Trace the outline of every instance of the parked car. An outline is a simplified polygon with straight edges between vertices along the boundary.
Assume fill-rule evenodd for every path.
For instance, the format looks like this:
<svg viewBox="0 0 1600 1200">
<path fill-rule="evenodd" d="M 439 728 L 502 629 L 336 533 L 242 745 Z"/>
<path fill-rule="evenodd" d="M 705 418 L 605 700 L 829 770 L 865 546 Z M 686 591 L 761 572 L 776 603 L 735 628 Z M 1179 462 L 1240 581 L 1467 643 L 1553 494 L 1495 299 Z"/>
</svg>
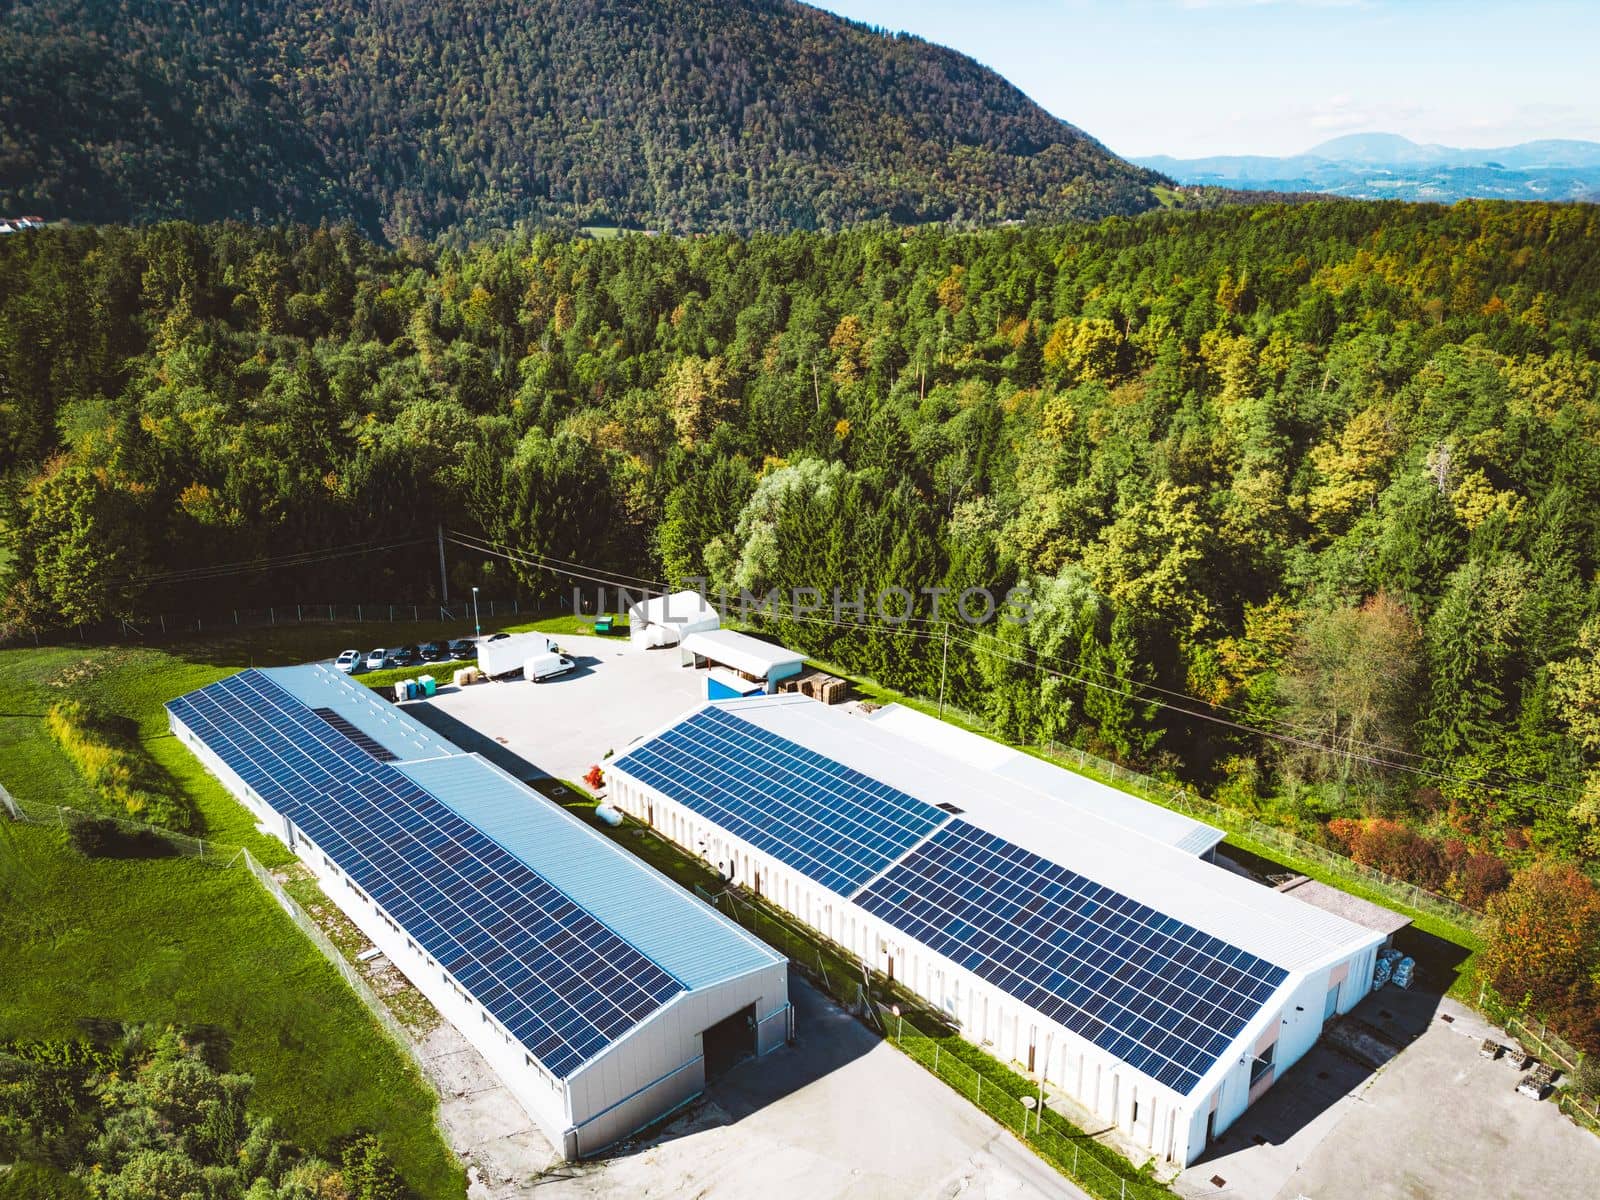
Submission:
<svg viewBox="0 0 1600 1200">
<path fill-rule="evenodd" d="M 366 667 L 370 670 L 381 670 L 389 663 L 389 652 L 383 648 L 377 648 L 370 651 L 366 658 Z"/>
<path fill-rule="evenodd" d="M 446 656 L 447 652 L 445 644 L 439 641 L 429 641 L 420 646 L 420 656 L 424 662 L 442 661 Z"/>
<path fill-rule="evenodd" d="M 473 659 L 476 655 L 476 644 L 473 639 L 462 638 L 449 641 L 447 649 L 449 658 L 453 660 L 459 660 L 463 661 Z"/>
<path fill-rule="evenodd" d="M 345 673 L 353 673 L 361 666 L 362 656 L 359 650 L 349 649 L 340 653 L 335 662 L 336 668 Z"/>
<path fill-rule="evenodd" d="M 398 647 L 391 655 L 391 660 L 396 667 L 406 667 L 414 665 L 422 661 L 417 647 L 413 645 Z"/>
</svg>

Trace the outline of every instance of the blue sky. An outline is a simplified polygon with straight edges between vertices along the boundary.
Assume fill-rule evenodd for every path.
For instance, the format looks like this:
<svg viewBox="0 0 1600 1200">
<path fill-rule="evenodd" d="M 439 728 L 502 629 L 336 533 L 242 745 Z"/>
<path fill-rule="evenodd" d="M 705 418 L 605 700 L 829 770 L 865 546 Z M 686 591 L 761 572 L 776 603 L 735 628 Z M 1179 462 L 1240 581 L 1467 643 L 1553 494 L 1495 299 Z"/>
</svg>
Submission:
<svg viewBox="0 0 1600 1200">
<path fill-rule="evenodd" d="M 1456 146 L 1495 146 L 1544 137 L 1600 138 L 1600 0 L 1224 0 L 827 0 L 820 6 L 854 19 L 912 33 L 960 50 L 1000 72 L 1053 114 L 1072 122 L 1123 155 L 1293 154 L 1341 133 L 1380 131 Z"/>
</svg>

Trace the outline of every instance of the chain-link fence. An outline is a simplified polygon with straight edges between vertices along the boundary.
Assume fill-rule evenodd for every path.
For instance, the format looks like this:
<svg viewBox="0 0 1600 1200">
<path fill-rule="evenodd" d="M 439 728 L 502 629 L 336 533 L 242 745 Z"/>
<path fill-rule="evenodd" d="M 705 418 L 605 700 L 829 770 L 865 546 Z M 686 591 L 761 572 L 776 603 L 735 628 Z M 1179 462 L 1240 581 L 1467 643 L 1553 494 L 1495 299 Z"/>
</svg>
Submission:
<svg viewBox="0 0 1600 1200">
<path fill-rule="evenodd" d="M 126 619 L 55 627 L 0 639 L 0 646 L 24 644 L 39 645 L 66 642 L 142 642 L 185 635 L 225 633 L 237 629 L 255 629 L 299 625 L 339 625 L 436 622 L 446 624 L 488 623 L 533 613 L 534 609 L 523 609 L 519 599 L 496 600 L 479 597 L 476 614 L 471 599 L 447 605 L 434 602 L 311 603 L 192 612 L 166 612 L 133 616 Z"/>
<path fill-rule="evenodd" d="M 1367 885 L 1401 905 L 1439 917 L 1476 934 L 1482 927 L 1484 913 L 1356 861 L 1283 830 L 1263 823 L 1200 796 L 1184 786 L 1158 780 L 1076 748 L 1050 742 L 1040 748 L 1052 757 L 1070 763 L 1081 772 L 1102 778 L 1162 806 L 1178 810 L 1291 857 L 1311 862 L 1330 872 Z"/>
<path fill-rule="evenodd" d="M 240 851 L 241 859 L 250 873 L 276 900 L 294 922 L 335 968 L 377 1021 L 426 1077 L 426 1064 L 420 1048 L 402 1024 L 396 1019 L 387 1006 L 312 917 L 288 893 L 280 881 L 251 855 L 247 848 Z"/>
<path fill-rule="evenodd" d="M 1037 1153 L 1087 1191 L 1103 1200 L 1127 1200 L 1131 1197 L 1170 1200 L 1173 1192 L 1149 1175 L 1129 1169 L 1119 1170 L 1112 1163 L 1121 1156 L 1071 1125 L 1043 1103 L 1043 1089 L 1023 1091 L 980 1073 L 954 1053 L 945 1052 L 940 1040 L 923 1032 L 907 1016 L 880 1005 L 877 1012 L 887 1038 L 905 1053 L 1017 1135 Z"/>
<path fill-rule="evenodd" d="M 13 821 L 70 829 L 107 821 L 126 834 L 159 840 L 175 852 L 225 869 L 241 862 L 256 881 L 277 901 L 284 911 L 334 967 L 378 1023 L 428 1079 L 426 1063 L 419 1045 L 313 918 L 289 895 L 280 882 L 245 848 L 221 844 L 123 818 L 32 801 L 22 802 L 0 785 L 0 809 Z M 449 1132 L 437 1108 L 433 1117 L 438 1128 L 448 1138 Z"/>
<path fill-rule="evenodd" d="M 1023 1139 L 1057 1169 L 1096 1196 L 1109 1200 L 1145 1197 L 1171 1199 L 1172 1193 L 1158 1182 L 1131 1167 L 1116 1150 L 1094 1140 L 1053 1111 L 1024 1103 L 1024 1096 L 1034 1094 L 1018 1076 L 1003 1084 L 1004 1068 L 987 1077 L 957 1055 L 945 1051 L 939 1039 L 925 1031 L 918 1022 L 939 1021 L 917 998 L 874 971 L 856 956 L 807 927 L 799 926 L 729 887 L 715 893 L 697 886 L 699 896 L 782 953 L 837 1001 L 871 1023 L 894 1044 Z M 901 1001 L 897 1015 L 872 995 L 892 994 Z"/>
<path fill-rule="evenodd" d="M 96 826 L 113 828 L 124 837 L 142 839 L 144 854 L 164 853 L 192 857 L 214 865 L 227 866 L 239 849 L 123 817 L 31 801 L 21 802 L 0 785 L 0 806 L 12 821 L 51 826 L 71 830 Z"/>
<path fill-rule="evenodd" d="M 1507 1004 L 1488 985 L 1480 985 L 1476 1006 L 1478 1010 L 1516 1039 L 1537 1058 L 1561 1068 L 1568 1078 L 1567 1083 L 1557 1094 L 1557 1102 L 1567 1115 L 1596 1134 L 1600 1134 L 1600 1096 L 1587 1095 L 1571 1085 L 1576 1082 L 1586 1056 L 1541 1020 L 1530 1016 Z"/>
</svg>

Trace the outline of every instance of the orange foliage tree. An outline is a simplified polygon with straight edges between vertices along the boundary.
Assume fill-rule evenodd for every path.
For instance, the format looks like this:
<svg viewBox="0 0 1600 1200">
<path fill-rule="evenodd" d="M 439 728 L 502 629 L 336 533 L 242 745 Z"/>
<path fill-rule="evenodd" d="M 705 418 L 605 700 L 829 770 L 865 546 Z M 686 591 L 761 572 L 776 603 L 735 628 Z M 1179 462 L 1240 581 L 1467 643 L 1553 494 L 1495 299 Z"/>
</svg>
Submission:
<svg viewBox="0 0 1600 1200">
<path fill-rule="evenodd" d="M 1588 877 L 1571 864 L 1539 862 L 1516 873 L 1507 889 L 1488 902 L 1490 925 L 1478 961 L 1483 977 L 1508 1002 L 1526 1005 L 1532 1012 L 1552 1023 L 1570 1040 L 1588 1052 L 1600 1050 L 1600 936 L 1600 891 Z"/>
</svg>

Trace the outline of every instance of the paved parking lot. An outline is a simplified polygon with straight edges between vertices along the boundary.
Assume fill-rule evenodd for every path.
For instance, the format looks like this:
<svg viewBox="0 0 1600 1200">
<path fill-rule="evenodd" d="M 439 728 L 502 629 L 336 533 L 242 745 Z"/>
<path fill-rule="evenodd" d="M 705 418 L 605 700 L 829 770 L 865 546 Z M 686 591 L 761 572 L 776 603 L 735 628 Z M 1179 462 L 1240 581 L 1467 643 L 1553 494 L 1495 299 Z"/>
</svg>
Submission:
<svg viewBox="0 0 1600 1200">
<path fill-rule="evenodd" d="M 646 1197 L 694 1197 L 698 1200 L 926 1200 L 958 1196 L 984 1200 L 1084 1200 L 1080 1192 L 982 1112 L 791 974 L 791 999 L 797 1006 L 797 1043 L 734 1069 L 679 1118 L 648 1141 L 621 1149 L 607 1161 L 555 1169 L 538 1184 L 537 1195 L 548 1200 L 634 1200 Z"/>
<path fill-rule="evenodd" d="M 700 700 L 703 674 L 681 667 L 678 649 L 638 650 L 625 637 L 561 636 L 556 641 L 578 666 L 574 672 L 535 684 L 517 678 L 483 683 L 464 688 L 444 687 L 431 701 L 406 704 L 408 711 L 463 748 L 478 751 L 525 779 L 546 775 L 576 781 L 609 750 L 620 756 L 630 742 L 671 720 Z"/>
<path fill-rule="evenodd" d="M 1600 1177 L 1600 1140 L 1563 1117 L 1552 1102 L 1535 1102 L 1514 1092 L 1519 1075 L 1505 1058 L 1493 1062 L 1477 1054 L 1483 1037 L 1509 1040 L 1461 1005 L 1423 993 L 1386 988 L 1363 1002 L 1353 1013 L 1405 1048 L 1374 1072 L 1321 1042 L 1227 1132 L 1212 1154 L 1180 1175 L 1177 1187 L 1184 1196 L 1233 1200 L 1452 1200 L 1457 1197 L 1491 1197 L 1502 1200 L 1593 1200 Z"/>
</svg>

